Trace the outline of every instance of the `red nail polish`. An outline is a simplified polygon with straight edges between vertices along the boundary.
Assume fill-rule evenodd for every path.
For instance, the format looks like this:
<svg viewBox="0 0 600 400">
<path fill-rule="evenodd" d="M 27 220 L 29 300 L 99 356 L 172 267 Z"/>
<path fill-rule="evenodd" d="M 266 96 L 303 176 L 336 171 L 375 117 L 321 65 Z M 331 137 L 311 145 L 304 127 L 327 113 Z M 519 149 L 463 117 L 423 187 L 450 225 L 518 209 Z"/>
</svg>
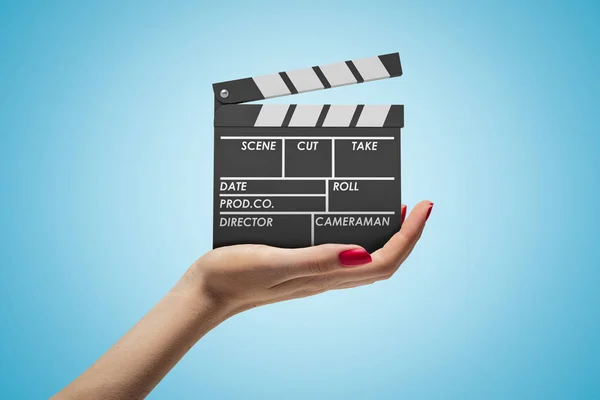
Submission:
<svg viewBox="0 0 600 400">
<path fill-rule="evenodd" d="M 353 249 L 344 251 L 339 254 L 339 259 L 341 263 L 345 266 L 354 266 L 366 264 L 372 261 L 371 255 L 365 250 L 361 248 L 356 248 L 358 249 Z"/>
<path fill-rule="evenodd" d="M 434 203 L 431 203 L 430 207 L 429 207 L 426 217 L 426 219 L 427 221 L 432 211 Z"/>
<path fill-rule="evenodd" d="M 403 206 L 402 208 L 401 206 L 401 222 L 404 222 L 406 215 L 407 210 L 407 206 Z"/>
</svg>

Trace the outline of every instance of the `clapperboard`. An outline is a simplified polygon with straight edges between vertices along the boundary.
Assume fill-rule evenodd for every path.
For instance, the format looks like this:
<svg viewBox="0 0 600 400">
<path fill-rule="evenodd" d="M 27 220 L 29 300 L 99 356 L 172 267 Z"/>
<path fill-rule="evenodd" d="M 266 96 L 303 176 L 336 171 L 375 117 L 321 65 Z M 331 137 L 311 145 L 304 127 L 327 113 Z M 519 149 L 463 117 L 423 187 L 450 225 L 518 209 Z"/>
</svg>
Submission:
<svg viewBox="0 0 600 400">
<path fill-rule="evenodd" d="M 215 97 L 214 136 L 214 215 L 213 248 L 236 244 L 264 244 L 281 247 L 302 247 L 326 243 L 344 243 L 361 245 L 370 252 L 380 248 L 401 226 L 400 153 L 400 131 L 404 124 L 404 105 L 336 105 L 240 104 L 253 101 L 399 76 L 402 72 L 399 53 L 380 56 L 213 84 Z"/>
</svg>

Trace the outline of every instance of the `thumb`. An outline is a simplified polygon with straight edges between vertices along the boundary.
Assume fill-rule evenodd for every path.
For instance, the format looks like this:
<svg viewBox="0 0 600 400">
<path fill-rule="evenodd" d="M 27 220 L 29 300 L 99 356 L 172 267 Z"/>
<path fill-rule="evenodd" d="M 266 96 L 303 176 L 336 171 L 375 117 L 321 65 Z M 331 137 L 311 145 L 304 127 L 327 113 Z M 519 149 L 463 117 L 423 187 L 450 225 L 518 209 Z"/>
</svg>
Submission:
<svg viewBox="0 0 600 400">
<path fill-rule="evenodd" d="M 286 249 L 284 265 L 290 270 L 288 276 L 292 278 L 315 275 L 321 275 L 341 269 L 370 263 L 372 261 L 371 256 L 364 248 L 356 245 L 332 244 L 325 244 L 310 247 L 295 249 Z"/>
</svg>

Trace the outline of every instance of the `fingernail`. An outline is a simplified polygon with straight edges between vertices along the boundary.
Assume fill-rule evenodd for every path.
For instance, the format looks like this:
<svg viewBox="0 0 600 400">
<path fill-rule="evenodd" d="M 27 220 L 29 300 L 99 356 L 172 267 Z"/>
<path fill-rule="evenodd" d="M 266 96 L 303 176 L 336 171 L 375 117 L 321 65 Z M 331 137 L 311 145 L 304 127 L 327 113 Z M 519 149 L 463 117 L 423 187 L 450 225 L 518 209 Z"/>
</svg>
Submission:
<svg viewBox="0 0 600 400">
<path fill-rule="evenodd" d="M 432 211 L 434 203 L 431 203 L 430 207 L 429 207 L 426 217 L 426 219 L 427 221 Z"/>
<path fill-rule="evenodd" d="M 407 206 L 406 205 L 401 207 L 401 222 L 404 222 L 406 215 L 407 210 Z"/>
<path fill-rule="evenodd" d="M 341 263 L 345 266 L 354 266 L 366 264 L 372 261 L 371 255 L 365 250 L 361 248 L 356 248 L 358 249 L 353 249 L 344 251 L 339 254 L 339 259 Z"/>
</svg>

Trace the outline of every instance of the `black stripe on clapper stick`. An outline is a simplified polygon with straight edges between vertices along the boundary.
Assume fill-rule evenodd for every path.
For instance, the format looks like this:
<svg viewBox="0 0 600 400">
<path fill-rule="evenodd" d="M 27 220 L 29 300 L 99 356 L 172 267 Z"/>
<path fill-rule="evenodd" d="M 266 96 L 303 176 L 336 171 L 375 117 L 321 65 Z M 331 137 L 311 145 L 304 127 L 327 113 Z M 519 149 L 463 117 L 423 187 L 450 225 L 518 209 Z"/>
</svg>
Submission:
<svg viewBox="0 0 600 400">
<path fill-rule="evenodd" d="M 390 75 L 390 77 L 397 77 L 402 75 L 402 67 L 400 61 L 399 53 L 391 53 L 393 54 L 382 55 L 378 57 Z"/>
<path fill-rule="evenodd" d="M 327 104 L 325 105 L 324 105 L 319 116 L 316 124 L 315 127 L 322 127 L 327 114 L 331 105 Z"/>
<path fill-rule="evenodd" d="M 331 86 L 321 69 L 317 66 L 314 66 L 313 69 L 315 73 L 321 82 L 325 89 L 327 89 L 331 88 Z"/>
<path fill-rule="evenodd" d="M 286 72 L 280 72 L 279 74 L 291 93 L 292 94 L 298 94 L 298 92 L 294 85 L 290 79 Z"/>
<path fill-rule="evenodd" d="M 282 123 L 282 127 L 288 127 L 293 115 L 297 105 L 293 104 L 291 105 L 290 105 L 286 114 L 284 118 Z"/>
<path fill-rule="evenodd" d="M 363 83 L 364 81 L 363 77 L 360 74 L 358 70 L 352 61 L 346 61 L 346 64 L 354 76 L 357 81 L 357 83 Z"/>
<path fill-rule="evenodd" d="M 351 120 L 349 127 L 356 127 L 356 126 L 361 114 L 364 107 L 364 105 L 357 105 L 355 112 Z"/>
</svg>

